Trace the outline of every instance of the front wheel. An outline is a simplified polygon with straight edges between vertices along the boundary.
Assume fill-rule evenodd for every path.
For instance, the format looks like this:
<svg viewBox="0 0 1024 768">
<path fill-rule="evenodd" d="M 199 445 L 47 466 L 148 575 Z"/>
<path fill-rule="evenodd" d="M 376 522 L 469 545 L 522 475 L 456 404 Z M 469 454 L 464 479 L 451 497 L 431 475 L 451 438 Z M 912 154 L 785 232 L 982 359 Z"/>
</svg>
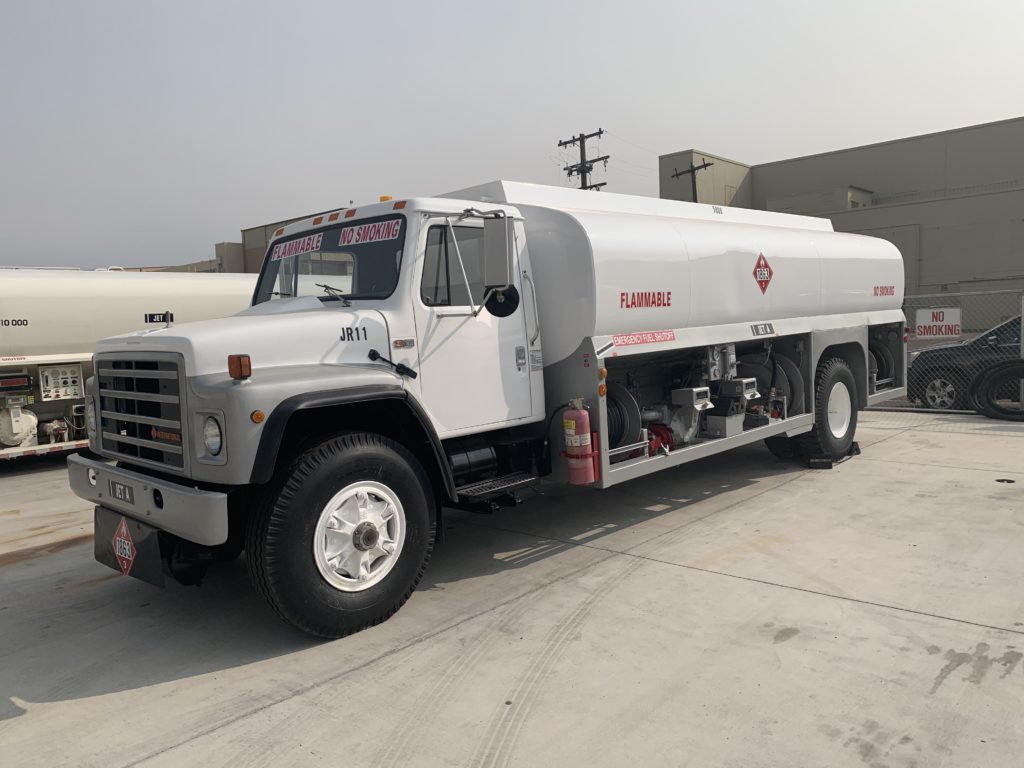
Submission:
<svg viewBox="0 0 1024 768">
<path fill-rule="evenodd" d="M 400 444 L 376 434 L 349 434 L 327 439 L 299 456 L 277 484 L 277 491 L 248 522 L 246 549 L 250 573 L 256 588 L 284 620 L 308 633 L 327 638 L 339 637 L 379 623 L 397 611 L 415 590 L 429 561 L 435 535 L 436 505 L 427 477 L 416 459 Z"/>
<path fill-rule="evenodd" d="M 926 377 L 921 390 L 921 400 L 928 408 L 936 410 L 943 410 L 962 409 L 965 404 L 965 388 L 960 382 L 961 377 L 942 371 L 938 371 Z"/>
<path fill-rule="evenodd" d="M 813 430 L 802 437 L 804 453 L 810 455 L 818 454 L 838 458 L 846 455 L 852 446 L 857 422 L 857 396 L 854 376 L 845 361 L 839 358 L 832 358 L 820 364 L 815 377 L 815 424 Z"/>
</svg>

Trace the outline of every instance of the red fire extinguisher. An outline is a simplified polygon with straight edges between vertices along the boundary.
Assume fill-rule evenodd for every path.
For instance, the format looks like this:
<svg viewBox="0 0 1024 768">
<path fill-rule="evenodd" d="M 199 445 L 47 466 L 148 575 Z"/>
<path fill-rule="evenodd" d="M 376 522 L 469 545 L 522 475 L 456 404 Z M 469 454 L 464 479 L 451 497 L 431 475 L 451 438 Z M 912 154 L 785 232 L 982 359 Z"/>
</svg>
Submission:
<svg viewBox="0 0 1024 768">
<path fill-rule="evenodd" d="M 590 416 L 584 405 L 582 398 L 576 398 L 569 401 L 569 407 L 563 414 L 564 437 L 566 449 L 562 454 L 567 458 L 569 470 L 569 484 L 586 485 L 594 483 L 596 479 L 595 466 L 596 457 L 590 425 Z"/>
</svg>

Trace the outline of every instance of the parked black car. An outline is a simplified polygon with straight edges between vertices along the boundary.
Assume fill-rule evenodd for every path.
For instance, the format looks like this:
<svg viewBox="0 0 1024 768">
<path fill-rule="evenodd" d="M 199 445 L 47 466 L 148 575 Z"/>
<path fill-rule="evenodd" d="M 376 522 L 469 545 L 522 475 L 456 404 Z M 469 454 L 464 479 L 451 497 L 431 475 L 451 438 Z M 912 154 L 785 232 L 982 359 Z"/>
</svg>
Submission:
<svg viewBox="0 0 1024 768">
<path fill-rule="evenodd" d="M 983 333 L 972 340 L 932 347 L 913 354 L 908 375 L 908 394 L 911 401 L 917 401 L 926 407 L 943 410 L 971 408 L 967 398 L 971 383 L 980 372 L 996 362 L 1020 358 L 1021 317 L 1017 316 Z"/>
</svg>

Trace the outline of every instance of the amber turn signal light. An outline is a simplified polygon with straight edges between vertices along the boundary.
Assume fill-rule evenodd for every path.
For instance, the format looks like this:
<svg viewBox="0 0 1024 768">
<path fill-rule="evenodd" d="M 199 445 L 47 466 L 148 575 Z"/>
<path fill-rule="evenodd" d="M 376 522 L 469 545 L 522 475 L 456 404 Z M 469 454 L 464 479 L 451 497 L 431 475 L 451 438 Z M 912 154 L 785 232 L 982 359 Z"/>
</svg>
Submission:
<svg viewBox="0 0 1024 768">
<path fill-rule="evenodd" d="M 265 413 L 260 410 L 255 410 L 251 412 L 250 417 L 251 421 L 255 424 L 261 424 L 265 419 Z"/>
<path fill-rule="evenodd" d="M 238 381 L 250 378 L 252 374 L 251 361 L 250 356 L 245 354 L 228 355 L 228 371 L 231 378 Z"/>
</svg>

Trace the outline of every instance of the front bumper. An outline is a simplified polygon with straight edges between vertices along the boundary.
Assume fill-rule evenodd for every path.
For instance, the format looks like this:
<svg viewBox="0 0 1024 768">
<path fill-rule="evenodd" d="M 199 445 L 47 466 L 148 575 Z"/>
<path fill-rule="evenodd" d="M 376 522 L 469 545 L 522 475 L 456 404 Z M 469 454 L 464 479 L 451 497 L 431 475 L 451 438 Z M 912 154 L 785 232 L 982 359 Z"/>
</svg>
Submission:
<svg viewBox="0 0 1024 768">
<path fill-rule="evenodd" d="M 72 455 L 68 460 L 69 481 L 73 492 L 81 498 L 197 544 L 212 546 L 225 543 L 228 537 L 228 497 L 226 493 L 200 490 L 113 466 L 107 463 Z M 132 503 L 114 497 L 110 490 L 112 480 L 132 489 Z M 156 506 L 154 491 L 159 491 L 163 506 Z"/>
</svg>

